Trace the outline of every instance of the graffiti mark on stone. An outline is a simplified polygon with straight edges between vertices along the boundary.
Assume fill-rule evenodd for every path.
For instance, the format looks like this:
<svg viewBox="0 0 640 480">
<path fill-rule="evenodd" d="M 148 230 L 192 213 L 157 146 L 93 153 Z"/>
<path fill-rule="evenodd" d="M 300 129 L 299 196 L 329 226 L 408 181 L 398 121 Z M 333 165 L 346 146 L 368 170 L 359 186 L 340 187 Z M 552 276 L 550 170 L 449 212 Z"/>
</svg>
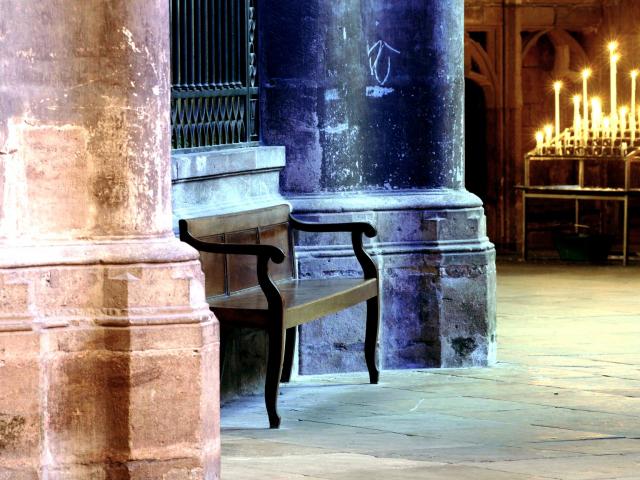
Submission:
<svg viewBox="0 0 640 480">
<path fill-rule="evenodd" d="M 378 86 L 366 86 L 366 96 L 374 98 L 381 98 L 394 92 L 393 88 Z"/>
<path fill-rule="evenodd" d="M 374 76 L 379 85 L 384 86 L 391 76 L 392 64 L 392 55 L 401 53 L 400 51 L 394 48 L 384 41 L 383 40 L 379 40 L 370 47 L 368 47 L 368 52 L 371 75 Z"/>
</svg>

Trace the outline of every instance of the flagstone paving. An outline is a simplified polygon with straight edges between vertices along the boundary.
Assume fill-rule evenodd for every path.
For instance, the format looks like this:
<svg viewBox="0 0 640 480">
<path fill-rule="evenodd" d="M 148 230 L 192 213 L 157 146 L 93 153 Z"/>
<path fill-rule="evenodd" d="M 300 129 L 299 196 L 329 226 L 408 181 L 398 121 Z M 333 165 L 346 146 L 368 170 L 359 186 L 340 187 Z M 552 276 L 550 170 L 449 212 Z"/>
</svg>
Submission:
<svg viewBox="0 0 640 480">
<path fill-rule="evenodd" d="M 498 318 L 499 362 L 494 368 L 397 371 L 384 371 L 379 386 L 367 385 L 365 374 L 300 377 L 282 389 L 280 406 L 284 426 L 279 430 L 268 430 L 262 397 L 243 398 L 222 408 L 223 480 L 377 480 L 429 480 L 640 479 L 640 268 L 501 264 L 498 269 Z"/>
</svg>

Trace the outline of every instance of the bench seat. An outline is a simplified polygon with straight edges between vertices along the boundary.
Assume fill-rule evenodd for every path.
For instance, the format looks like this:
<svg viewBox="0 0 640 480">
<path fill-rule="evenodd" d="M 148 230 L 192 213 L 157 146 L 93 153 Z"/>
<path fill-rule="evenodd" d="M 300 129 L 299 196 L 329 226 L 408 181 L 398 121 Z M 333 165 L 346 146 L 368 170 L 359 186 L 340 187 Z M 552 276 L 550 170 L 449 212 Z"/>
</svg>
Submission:
<svg viewBox="0 0 640 480">
<path fill-rule="evenodd" d="M 284 301 L 284 316 L 285 328 L 291 328 L 329 314 L 335 313 L 351 306 L 378 296 L 378 287 L 376 279 L 329 278 L 331 279 L 288 280 L 276 283 Z M 225 296 L 209 297 L 207 300 L 212 310 L 220 322 L 255 328 L 267 328 L 270 320 L 270 314 L 266 297 L 260 287 L 255 287 Z"/>
</svg>

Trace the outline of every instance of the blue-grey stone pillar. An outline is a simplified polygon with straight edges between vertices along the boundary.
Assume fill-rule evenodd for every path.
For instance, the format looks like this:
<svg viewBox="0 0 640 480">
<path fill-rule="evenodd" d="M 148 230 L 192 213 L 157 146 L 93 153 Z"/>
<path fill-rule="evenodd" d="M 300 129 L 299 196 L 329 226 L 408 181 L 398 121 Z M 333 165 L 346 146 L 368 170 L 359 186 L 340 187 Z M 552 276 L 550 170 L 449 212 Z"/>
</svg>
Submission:
<svg viewBox="0 0 640 480">
<path fill-rule="evenodd" d="M 263 139 L 267 144 L 287 146 L 287 165 L 282 176 L 282 187 L 299 215 L 326 220 L 369 219 L 378 225 L 379 235 L 370 248 L 376 253 L 383 279 L 380 362 L 383 368 L 486 365 L 495 359 L 495 262 L 493 245 L 486 239 L 484 214 L 480 200 L 464 189 L 464 143 L 463 0 L 398 1 L 382 0 L 264 0 L 262 14 L 262 48 L 266 53 L 263 69 Z M 340 371 L 365 368 L 361 355 L 363 336 L 362 311 L 355 309 L 318 324 L 306 325 L 301 332 L 299 355 L 301 373 Z M 356 275 L 358 271 L 348 253 L 346 236 L 299 236 L 299 276 Z"/>
</svg>

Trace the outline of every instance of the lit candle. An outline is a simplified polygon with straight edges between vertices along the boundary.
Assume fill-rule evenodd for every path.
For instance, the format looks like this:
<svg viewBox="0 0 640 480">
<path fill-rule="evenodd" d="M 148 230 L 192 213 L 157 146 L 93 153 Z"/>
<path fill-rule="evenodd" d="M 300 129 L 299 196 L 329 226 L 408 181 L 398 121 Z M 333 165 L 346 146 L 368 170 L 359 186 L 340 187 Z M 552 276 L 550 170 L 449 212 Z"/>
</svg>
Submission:
<svg viewBox="0 0 640 480">
<path fill-rule="evenodd" d="M 546 146 L 550 146 L 552 144 L 553 138 L 553 125 L 547 124 L 544 128 L 545 138 L 545 142 Z"/>
<path fill-rule="evenodd" d="M 555 128 L 556 148 L 560 148 L 560 94 L 562 87 L 562 82 L 556 81 L 553 86 L 555 94 Z"/>
<path fill-rule="evenodd" d="M 608 117 L 604 117 L 603 122 L 603 135 L 606 139 L 607 138 L 611 137 L 611 125 L 610 118 Z"/>
<path fill-rule="evenodd" d="M 594 134 L 596 138 L 600 135 L 601 131 L 602 123 L 602 103 L 599 97 L 595 97 L 591 99 L 592 107 L 592 126 Z"/>
<path fill-rule="evenodd" d="M 579 141 L 581 128 L 581 118 L 580 113 L 581 101 L 582 97 L 579 95 L 574 95 L 573 99 L 574 109 L 574 118 L 573 122 L 574 136 L 576 143 Z"/>
<path fill-rule="evenodd" d="M 536 150 L 537 154 L 542 154 L 542 152 L 544 145 L 544 134 L 542 131 L 538 131 L 535 135 L 536 143 Z"/>
<path fill-rule="evenodd" d="M 627 116 L 629 111 L 628 107 L 624 106 L 621 106 L 619 111 L 620 119 L 620 126 L 621 134 L 624 138 L 625 133 L 627 129 Z"/>
<path fill-rule="evenodd" d="M 620 56 L 617 52 L 618 45 L 617 42 L 612 42 L 609 44 L 610 58 L 610 91 L 611 113 L 611 119 L 612 123 L 615 123 L 615 118 L 617 115 L 617 64 L 620 58 Z"/>
<path fill-rule="evenodd" d="M 585 141 L 587 141 L 589 136 L 589 114 L 588 91 L 588 80 L 590 77 L 592 72 L 589 68 L 582 70 L 583 88 L 583 114 L 582 118 L 584 133 Z"/>
<path fill-rule="evenodd" d="M 640 72 L 637 70 L 633 70 L 631 73 L 631 77 L 632 81 L 631 85 L 631 104 L 630 125 L 632 144 L 635 140 L 636 132 L 636 99 L 637 79 Z"/>
</svg>

